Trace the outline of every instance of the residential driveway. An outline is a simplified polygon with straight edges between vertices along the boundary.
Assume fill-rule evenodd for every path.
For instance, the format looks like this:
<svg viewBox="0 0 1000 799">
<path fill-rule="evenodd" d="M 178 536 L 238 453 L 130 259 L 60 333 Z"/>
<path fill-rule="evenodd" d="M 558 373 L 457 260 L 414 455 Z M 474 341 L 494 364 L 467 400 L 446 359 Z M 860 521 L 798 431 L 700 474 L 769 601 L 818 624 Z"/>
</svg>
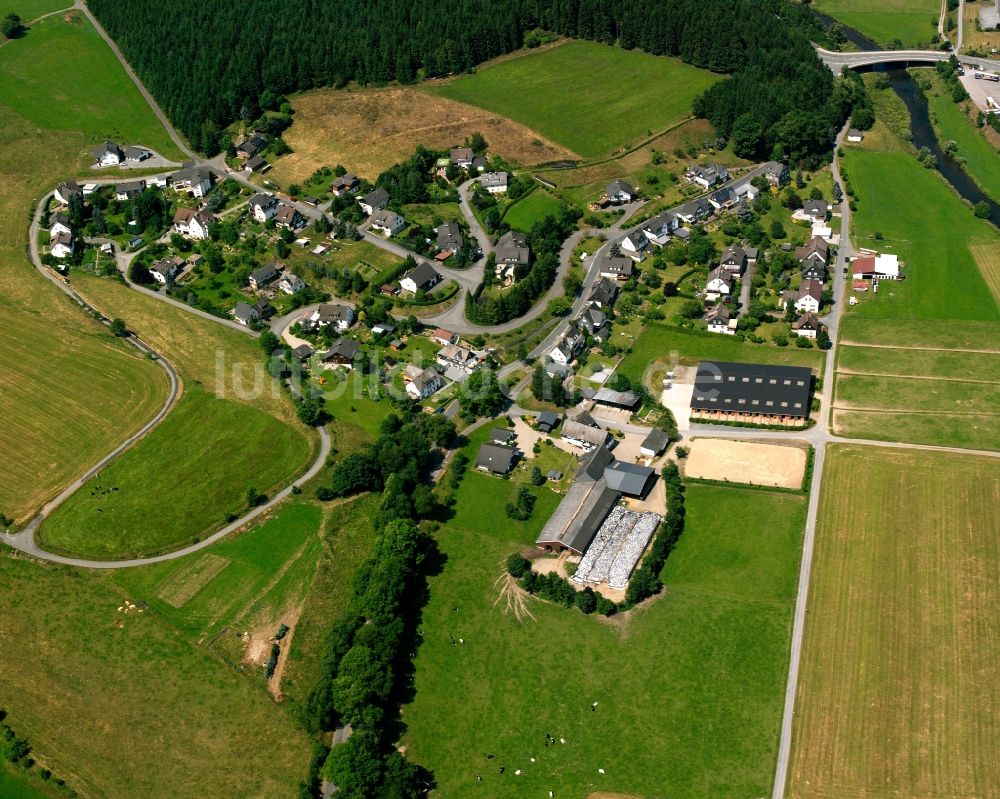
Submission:
<svg viewBox="0 0 1000 799">
<path fill-rule="evenodd" d="M 149 148 L 138 145 L 144 149 L 148 150 L 152 153 L 151 157 L 141 162 L 128 162 L 111 167 L 104 167 L 94 163 L 90 168 L 95 171 L 110 170 L 123 170 L 138 169 L 142 170 L 160 168 L 166 169 L 171 168 L 179 168 L 181 165 L 162 156 Z"/>
</svg>

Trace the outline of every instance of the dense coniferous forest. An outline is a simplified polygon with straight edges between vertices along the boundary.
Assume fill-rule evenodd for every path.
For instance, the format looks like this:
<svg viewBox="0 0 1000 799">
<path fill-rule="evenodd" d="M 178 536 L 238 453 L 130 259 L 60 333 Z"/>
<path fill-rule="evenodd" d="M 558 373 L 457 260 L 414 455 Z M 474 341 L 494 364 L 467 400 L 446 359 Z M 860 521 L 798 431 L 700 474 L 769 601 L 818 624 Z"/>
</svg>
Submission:
<svg viewBox="0 0 1000 799">
<path fill-rule="evenodd" d="M 352 80 L 362 83 L 406 82 L 468 70 L 481 62 L 522 47 L 525 33 L 540 27 L 560 34 L 678 57 L 693 65 L 733 75 L 706 92 L 695 104 L 695 112 L 711 121 L 724 136 L 737 135 L 744 151 L 766 156 L 778 144 L 790 160 L 813 157 L 826 150 L 845 111 L 832 99 L 834 79 L 812 51 L 809 40 L 822 41 L 824 35 L 804 7 L 779 0 L 380 0 L 252 0 L 193 3 L 182 0 L 92 0 L 88 3 L 169 115 L 197 149 L 213 154 L 221 147 L 221 129 L 238 118 L 253 119 L 259 115 L 261 98 L 322 86 L 341 86 Z"/>
</svg>

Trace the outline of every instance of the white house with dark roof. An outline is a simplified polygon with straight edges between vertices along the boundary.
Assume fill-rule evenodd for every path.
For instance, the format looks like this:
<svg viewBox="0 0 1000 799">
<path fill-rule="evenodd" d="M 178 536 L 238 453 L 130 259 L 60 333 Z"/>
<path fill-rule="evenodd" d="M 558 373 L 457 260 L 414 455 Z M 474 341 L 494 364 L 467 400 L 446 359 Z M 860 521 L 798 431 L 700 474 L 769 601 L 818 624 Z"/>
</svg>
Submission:
<svg viewBox="0 0 1000 799">
<path fill-rule="evenodd" d="M 797 311 L 818 313 L 821 303 L 823 285 L 816 280 L 806 279 L 801 281 L 799 289 L 794 291 L 785 291 L 782 295 L 781 305 L 784 310 L 790 302 Z"/>
<path fill-rule="evenodd" d="M 790 329 L 798 335 L 806 338 L 815 339 L 820 331 L 826 328 L 815 314 L 811 312 L 802 313 L 792 324 Z"/>
<path fill-rule="evenodd" d="M 57 212 L 50 217 L 50 225 L 49 230 L 50 238 L 53 238 L 59 234 L 64 233 L 72 236 L 73 232 L 70 222 L 69 217 L 65 214 Z"/>
<path fill-rule="evenodd" d="M 776 161 L 769 161 L 763 165 L 763 176 L 771 186 L 782 186 L 790 180 L 790 174 L 786 165 Z"/>
<path fill-rule="evenodd" d="M 728 170 L 717 164 L 701 164 L 690 167 L 685 173 L 685 177 L 691 182 L 706 190 L 729 179 L 729 175 Z"/>
<path fill-rule="evenodd" d="M 124 151 L 125 161 L 132 163 L 139 163 L 150 158 L 152 156 L 152 152 L 144 148 L 135 145 L 131 145 L 126 147 Z"/>
<path fill-rule="evenodd" d="M 610 280 L 621 281 L 626 281 L 631 277 L 634 271 L 634 263 L 632 259 L 621 256 L 608 255 L 600 261 L 598 268 L 600 277 Z"/>
<path fill-rule="evenodd" d="M 793 219 L 801 221 L 807 221 L 813 224 L 821 224 L 827 221 L 830 210 L 830 205 L 824 200 L 811 200 L 804 201 L 803 207 L 794 211 L 792 215 Z"/>
<path fill-rule="evenodd" d="M 421 370 L 416 367 L 418 373 L 411 376 L 405 386 L 406 393 L 414 399 L 418 401 L 428 398 L 443 387 L 443 382 L 439 373 L 434 369 L 429 367 Z"/>
<path fill-rule="evenodd" d="M 239 323 L 245 326 L 249 326 L 260 319 L 259 313 L 256 308 L 244 302 L 238 302 L 235 307 L 233 313 L 235 320 Z"/>
<path fill-rule="evenodd" d="M 275 217 L 278 212 L 280 203 L 275 196 L 263 193 L 257 193 L 251 199 L 248 204 L 248 209 L 255 220 L 260 223 L 265 223 Z"/>
<path fill-rule="evenodd" d="M 213 214 L 206 209 L 182 208 L 176 210 L 173 220 L 174 231 L 179 234 L 197 240 L 207 240 L 209 236 L 209 226 L 214 220 Z"/>
<path fill-rule="evenodd" d="M 527 237 L 519 231 L 510 230 L 499 239 L 494 249 L 496 264 L 496 276 L 509 281 L 514 278 L 519 270 L 525 270 L 530 262 L 531 252 Z"/>
<path fill-rule="evenodd" d="M 707 332 L 729 335 L 734 335 L 737 329 L 738 319 L 733 316 L 729 307 L 723 302 L 719 302 L 708 309 L 704 318 L 707 324 Z"/>
<path fill-rule="evenodd" d="M 193 197 L 200 198 L 204 196 L 210 191 L 212 184 L 212 172 L 207 168 L 193 165 L 189 162 L 183 168 L 172 175 L 170 179 L 170 186 L 176 190 L 187 190 Z"/>
<path fill-rule="evenodd" d="M 721 297 L 727 297 L 731 294 L 732 288 L 733 274 L 722 267 L 718 266 L 710 271 L 708 275 L 705 290 L 705 295 L 706 299 L 713 301 Z"/>
<path fill-rule="evenodd" d="M 742 275 L 746 268 L 747 264 L 747 257 L 745 249 L 739 245 L 730 245 L 721 254 L 718 266 L 736 276 Z"/>
<path fill-rule="evenodd" d="M 488 193 L 492 194 L 505 193 L 508 188 L 508 173 L 504 172 L 487 172 L 479 178 L 481 185 Z"/>
<path fill-rule="evenodd" d="M 659 246 L 663 246 L 667 244 L 671 235 L 679 226 L 679 221 L 676 215 L 665 211 L 653 217 L 645 222 L 642 227 L 642 231 L 648 241 Z"/>
<path fill-rule="evenodd" d="M 613 205 L 630 203 L 638 197 L 638 189 L 625 181 L 621 179 L 615 179 L 605 188 L 605 196 L 608 203 Z"/>
<path fill-rule="evenodd" d="M 273 264 L 268 264 L 252 272 L 249 277 L 249 284 L 253 290 L 259 290 L 264 288 L 274 282 L 281 274 L 280 270 Z"/>
<path fill-rule="evenodd" d="M 125 155 L 122 149 L 118 144 L 106 140 L 99 146 L 92 151 L 96 161 L 96 165 L 102 167 L 117 166 L 123 163 L 125 159 Z"/>
<path fill-rule="evenodd" d="M 381 210 L 386 208 L 390 199 L 387 191 L 380 187 L 358 199 L 359 205 L 366 215 L 371 215 L 376 211 Z"/>
<path fill-rule="evenodd" d="M 306 223 L 304 218 L 295 207 L 287 203 L 280 202 L 276 211 L 273 217 L 276 227 L 285 228 L 291 230 L 297 230 L 304 227 Z"/>
<path fill-rule="evenodd" d="M 461 169 L 465 169 L 472 165 L 475 156 L 472 149 L 468 147 L 451 148 L 450 155 L 450 162 Z"/>
<path fill-rule="evenodd" d="M 642 231 L 637 229 L 629 233 L 621 240 L 620 245 L 621 251 L 627 254 L 635 260 L 641 259 L 641 255 L 646 249 L 649 243 L 645 235 Z"/>
<path fill-rule="evenodd" d="M 401 289 L 415 294 L 419 291 L 429 291 L 441 282 L 442 278 L 440 274 L 427 262 L 423 261 L 403 276 L 403 278 L 399 281 Z"/>
<path fill-rule="evenodd" d="M 549 353 L 550 360 L 565 365 L 570 364 L 583 349 L 585 345 L 585 338 L 584 333 L 569 331 L 563 337 Z"/>
<path fill-rule="evenodd" d="M 293 295 L 305 289 L 306 285 L 300 277 L 290 272 L 285 272 L 281 277 L 278 283 L 278 289 L 288 295 Z"/>
<path fill-rule="evenodd" d="M 141 179 L 139 180 L 117 184 L 115 188 L 115 195 L 117 200 L 121 202 L 127 201 L 136 197 L 144 191 L 146 187 L 146 181 Z"/>
<path fill-rule="evenodd" d="M 49 251 L 52 256 L 61 260 L 70 256 L 74 253 L 75 247 L 74 239 L 71 233 L 61 232 L 50 238 L 49 245 Z"/>
<path fill-rule="evenodd" d="M 320 328 L 328 326 L 332 326 L 341 333 L 348 330 L 354 322 L 355 316 L 353 309 L 345 304 L 325 303 L 319 305 L 308 318 L 312 325 Z"/>
<path fill-rule="evenodd" d="M 75 195 L 79 195 L 82 197 L 83 193 L 79 184 L 74 181 L 67 181 L 57 186 L 53 193 L 56 200 L 63 205 L 69 205 L 71 198 Z"/>
<path fill-rule="evenodd" d="M 404 229 L 406 225 L 405 221 L 402 215 L 396 213 L 385 209 L 377 210 L 371 215 L 371 221 L 370 225 L 371 229 L 382 233 L 386 236 L 396 235 Z"/>
<path fill-rule="evenodd" d="M 353 193 L 357 190 L 359 183 L 358 177 L 351 173 L 347 173 L 336 178 L 331 185 L 331 191 L 333 195 L 338 197 L 346 194 Z"/>
</svg>

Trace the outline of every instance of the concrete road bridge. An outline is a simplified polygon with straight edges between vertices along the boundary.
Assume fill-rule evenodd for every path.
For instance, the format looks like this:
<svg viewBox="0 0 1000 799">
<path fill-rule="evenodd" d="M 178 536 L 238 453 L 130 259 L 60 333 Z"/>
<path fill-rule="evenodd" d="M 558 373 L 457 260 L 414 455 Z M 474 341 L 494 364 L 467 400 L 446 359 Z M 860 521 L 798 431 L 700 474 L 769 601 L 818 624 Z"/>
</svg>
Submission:
<svg viewBox="0 0 1000 799">
<path fill-rule="evenodd" d="M 839 74 L 844 67 L 854 69 L 884 66 L 928 66 L 943 61 L 948 61 L 953 51 L 925 50 L 883 50 L 844 52 L 832 51 L 816 46 L 816 51 L 820 58 L 835 74 Z M 960 63 L 969 68 L 977 68 L 983 71 L 1000 73 L 1000 61 L 973 57 L 959 54 L 958 59 Z"/>
</svg>

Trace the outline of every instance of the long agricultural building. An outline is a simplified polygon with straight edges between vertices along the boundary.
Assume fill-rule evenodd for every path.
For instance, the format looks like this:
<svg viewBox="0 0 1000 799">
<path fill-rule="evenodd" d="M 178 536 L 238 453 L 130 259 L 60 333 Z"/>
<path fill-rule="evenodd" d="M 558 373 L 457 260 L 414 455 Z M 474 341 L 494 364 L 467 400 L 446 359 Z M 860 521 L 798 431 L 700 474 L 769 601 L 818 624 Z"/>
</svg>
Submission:
<svg viewBox="0 0 1000 799">
<path fill-rule="evenodd" d="M 800 426 L 808 420 L 812 384 L 812 374 L 810 368 L 800 367 L 714 361 L 702 361 L 698 366 L 691 401 L 692 420 L 733 421 Z"/>
<path fill-rule="evenodd" d="M 623 496 L 646 497 L 656 478 L 654 470 L 648 467 L 617 461 L 606 447 L 600 447 L 587 455 L 569 489 L 537 538 L 536 546 L 555 551 L 568 550 L 582 556 L 577 582 L 601 583 L 606 582 L 614 588 L 623 588 L 645 549 L 660 520 L 657 514 L 631 512 L 617 505 Z"/>
</svg>

